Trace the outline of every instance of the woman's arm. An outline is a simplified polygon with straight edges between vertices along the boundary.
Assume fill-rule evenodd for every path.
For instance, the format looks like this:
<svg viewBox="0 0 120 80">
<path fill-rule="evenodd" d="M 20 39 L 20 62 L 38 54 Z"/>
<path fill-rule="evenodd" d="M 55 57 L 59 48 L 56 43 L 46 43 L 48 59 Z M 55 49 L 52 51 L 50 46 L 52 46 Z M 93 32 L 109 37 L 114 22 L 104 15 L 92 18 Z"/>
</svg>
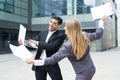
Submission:
<svg viewBox="0 0 120 80">
<path fill-rule="evenodd" d="M 54 64 L 58 62 L 69 55 L 71 52 L 71 44 L 70 46 L 68 42 L 67 44 L 64 44 L 62 48 L 63 49 L 61 49 L 53 55 L 50 57 L 48 57 L 44 60 L 36 60 L 30 59 L 26 59 L 26 63 L 29 64 L 34 64 L 36 66 L 49 65 L 50 65 Z"/>
<path fill-rule="evenodd" d="M 99 26 L 96 30 L 95 32 L 91 33 L 86 33 L 86 34 L 90 40 L 91 41 L 93 41 L 101 38 L 103 34 L 104 28 L 104 21 L 106 20 L 106 16 L 103 16 L 99 22 L 98 26 L 99 24 Z"/>
<path fill-rule="evenodd" d="M 106 16 L 104 15 L 99 22 L 99 28 L 105 29 L 104 28 L 104 21 L 106 20 Z"/>
</svg>

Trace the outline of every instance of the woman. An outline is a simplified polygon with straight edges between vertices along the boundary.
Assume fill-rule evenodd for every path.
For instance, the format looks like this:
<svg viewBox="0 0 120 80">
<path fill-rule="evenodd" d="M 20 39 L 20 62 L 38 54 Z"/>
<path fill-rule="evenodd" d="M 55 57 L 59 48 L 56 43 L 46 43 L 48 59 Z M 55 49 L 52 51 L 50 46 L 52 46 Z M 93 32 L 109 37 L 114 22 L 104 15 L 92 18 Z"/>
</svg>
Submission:
<svg viewBox="0 0 120 80">
<path fill-rule="evenodd" d="M 68 41 L 67 42 L 63 44 L 63 48 L 61 49 L 52 56 L 47 58 L 43 60 L 38 60 L 26 59 L 26 62 L 29 64 L 33 64 L 37 66 L 47 65 L 51 65 L 56 63 L 57 62 L 58 62 L 64 58 L 67 57 L 71 63 L 75 71 L 76 75 L 76 80 L 91 80 L 95 72 L 95 67 L 93 62 L 91 58 L 89 53 L 90 51 L 90 41 L 96 40 L 101 38 L 103 33 L 104 28 L 103 23 L 104 20 L 105 22 L 106 16 L 103 16 L 101 20 L 99 22 L 99 28 L 97 28 L 96 32 L 92 33 L 83 33 L 82 31 L 82 27 L 78 20 L 74 19 L 67 20 L 66 24 L 65 25 L 65 34 L 67 35 L 68 39 Z"/>
</svg>

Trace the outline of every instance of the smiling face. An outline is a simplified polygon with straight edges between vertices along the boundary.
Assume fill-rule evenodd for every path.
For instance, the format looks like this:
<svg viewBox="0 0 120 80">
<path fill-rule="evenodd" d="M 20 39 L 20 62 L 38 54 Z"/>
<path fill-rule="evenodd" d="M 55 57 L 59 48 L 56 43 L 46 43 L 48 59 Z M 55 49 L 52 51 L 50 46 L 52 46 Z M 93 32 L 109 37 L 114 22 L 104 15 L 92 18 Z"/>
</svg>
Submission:
<svg viewBox="0 0 120 80">
<path fill-rule="evenodd" d="M 54 19 L 52 18 L 49 23 L 49 30 L 51 31 L 58 30 L 60 26 L 57 19 Z"/>
</svg>

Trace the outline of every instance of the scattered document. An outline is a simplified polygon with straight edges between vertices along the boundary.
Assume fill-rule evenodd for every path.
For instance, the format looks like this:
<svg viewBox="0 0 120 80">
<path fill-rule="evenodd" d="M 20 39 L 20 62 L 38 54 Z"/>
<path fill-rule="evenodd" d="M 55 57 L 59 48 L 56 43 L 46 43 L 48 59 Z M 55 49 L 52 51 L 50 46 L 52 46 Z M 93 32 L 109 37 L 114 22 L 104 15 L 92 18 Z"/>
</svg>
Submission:
<svg viewBox="0 0 120 80">
<path fill-rule="evenodd" d="M 21 23 L 20 25 L 18 38 L 19 41 L 21 38 L 22 41 L 23 46 L 24 44 L 26 33 L 26 29 Z"/>
<path fill-rule="evenodd" d="M 115 14 L 114 13 L 111 3 L 106 3 L 106 4 L 99 6 L 91 8 L 91 12 L 92 14 L 93 20 L 99 19 L 105 15 L 108 16 Z"/>
<path fill-rule="evenodd" d="M 17 46 L 15 46 L 11 44 L 9 44 L 9 46 L 13 54 L 18 57 L 25 61 L 26 59 L 30 58 L 34 57 L 33 56 L 29 50 L 23 45 Z"/>
</svg>

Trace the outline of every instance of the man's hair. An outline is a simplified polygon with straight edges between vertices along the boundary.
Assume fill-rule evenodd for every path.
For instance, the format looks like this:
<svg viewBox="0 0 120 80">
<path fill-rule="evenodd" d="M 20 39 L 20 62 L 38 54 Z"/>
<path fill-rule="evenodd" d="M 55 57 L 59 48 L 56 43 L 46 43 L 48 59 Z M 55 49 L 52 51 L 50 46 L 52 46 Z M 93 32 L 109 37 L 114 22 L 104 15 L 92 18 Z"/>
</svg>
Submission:
<svg viewBox="0 0 120 80">
<path fill-rule="evenodd" d="M 58 24 L 61 25 L 63 21 L 62 18 L 61 18 L 57 16 L 52 16 L 51 19 L 55 19 L 58 20 Z"/>
</svg>

